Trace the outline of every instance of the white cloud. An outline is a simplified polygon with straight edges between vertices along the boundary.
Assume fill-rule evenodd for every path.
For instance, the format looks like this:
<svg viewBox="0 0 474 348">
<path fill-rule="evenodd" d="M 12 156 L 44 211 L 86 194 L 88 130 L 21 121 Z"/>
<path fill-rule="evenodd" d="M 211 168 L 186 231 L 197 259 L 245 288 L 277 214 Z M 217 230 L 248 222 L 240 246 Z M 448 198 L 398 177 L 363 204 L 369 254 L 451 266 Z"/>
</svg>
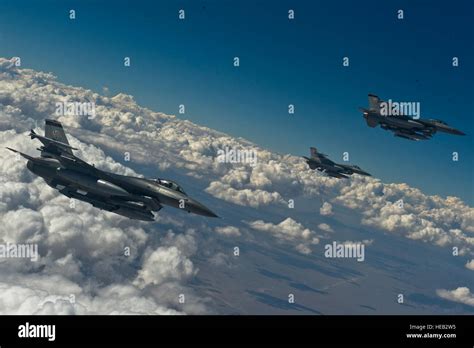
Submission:
<svg viewBox="0 0 474 348">
<path fill-rule="evenodd" d="M 320 209 L 320 214 L 324 216 L 328 216 L 333 214 L 332 209 L 332 205 L 330 203 L 326 202 L 324 202 Z"/>
<path fill-rule="evenodd" d="M 461 255 L 468 253 L 472 254 L 474 250 L 474 237 L 469 236 L 474 230 L 474 209 L 469 207 L 458 198 L 450 197 L 443 199 L 441 197 L 424 195 L 420 190 L 412 188 L 405 184 L 383 184 L 371 178 L 367 184 L 359 187 L 354 183 L 344 188 L 335 200 L 347 207 L 363 213 L 362 224 L 402 235 L 408 238 L 425 242 L 444 247 L 458 246 Z"/>
<path fill-rule="evenodd" d="M 319 229 L 324 231 L 327 232 L 334 232 L 334 231 L 331 226 L 325 223 L 322 223 L 318 225 L 318 227 Z"/>
<path fill-rule="evenodd" d="M 305 244 L 301 243 L 297 245 L 296 245 L 295 249 L 299 252 L 306 255 L 311 253 L 313 251 Z"/>
<path fill-rule="evenodd" d="M 2 294 L 2 300 L 0 304 L 0 313 L 9 315 L 42 314 L 46 315 L 57 314 L 65 315 L 74 314 L 179 314 L 180 312 L 157 304 L 157 300 L 151 296 L 147 298 L 142 295 L 141 290 L 131 285 L 123 285 L 115 284 L 98 289 L 94 296 L 82 290 L 81 287 L 62 276 L 56 275 L 43 275 L 39 276 L 33 274 L 20 277 L 8 276 L 0 282 L 0 290 Z"/>
<path fill-rule="evenodd" d="M 362 244 L 365 246 L 369 246 L 373 244 L 374 240 L 372 239 L 364 239 L 366 240 L 358 241 L 345 241 L 341 243 L 345 245 L 349 245 L 356 246 Z"/>
<path fill-rule="evenodd" d="M 474 270 L 474 259 L 473 259 L 469 261 L 465 264 L 465 267 L 469 269 L 470 270 Z"/>
<path fill-rule="evenodd" d="M 307 254 L 311 252 L 309 245 L 314 245 L 320 243 L 315 232 L 305 227 L 301 224 L 290 218 L 288 218 L 278 224 L 274 224 L 260 220 L 246 223 L 253 229 L 270 233 L 280 239 L 297 242 L 296 249 L 303 254 Z"/>
<path fill-rule="evenodd" d="M 270 192 L 258 189 L 253 190 L 251 189 L 236 189 L 227 184 L 216 181 L 212 181 L 206 191 L 216 197 L 239 205 L 257 208 L 262 205 L 267 205 L 278 202 L 282 203 L 284 201 L 278 192 Z"/>
<path fill-rule="evenodd" d="M 452 301 L 462 303 L 470 306 L 474 306 L 474 294 L 471 293 L 469 288 L 465 287 L 458 287 L 457 289 L 453 290 L 438 289 L 436 292 L 439 297 Z"/>
<path fill-rule="evenodd" d="M 228 236 L 240 236 L 241 234 L 238 228 L 234 226 L 225 226 L 223 227 L 216 227 L 215 230 L 217 233 Z"/>
<path fill-rule="evenodd" d="M 167 281 L 181 280 L 192 276 L 198 272 L 194 268 L 192 261 L 185 257 L 181 251 L 176 246 L 166 248 L 161 246 L 146 257 L 141 270 L 139 272 L 134 284 L 141 288 L 149 284 L 159 285 Z"/>
</svg>

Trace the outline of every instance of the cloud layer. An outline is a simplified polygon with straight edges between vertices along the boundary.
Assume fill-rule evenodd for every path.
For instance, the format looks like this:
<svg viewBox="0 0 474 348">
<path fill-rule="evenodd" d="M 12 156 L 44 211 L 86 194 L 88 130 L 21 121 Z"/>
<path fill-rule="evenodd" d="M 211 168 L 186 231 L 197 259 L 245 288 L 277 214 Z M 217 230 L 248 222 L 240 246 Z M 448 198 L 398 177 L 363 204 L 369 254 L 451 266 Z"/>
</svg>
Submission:
<svg viewBox="0 0 474 348">
<path fill-rule="evenodd" d="M 208 250 L 210 263 L 218 267 L 232 267 L 228 252 L 221 249 L 220 240 L 250 240 L 257 234 L 304 255 L 312 254 L 321 239 L 338 232 L 331 220 L 341 220 L 340 212 L 350 215 L 362 227 L 378 233 L 388 233 L 443 248 L 458 248 L 461 255 L 472 258 L 474 247 L 474 210 L 456 197 L 429 196 L 405 184 L 385 184 L 375 178 L 354 175 L 350 180 L 339 180 L 322 176 L 308 169 L 303 160 L 295 156 L 275 154 L 254 144 L 175 117 L 140 107 L 131 96 L 123 94 L 108 97 L 89 90 L 61 84 L 52 74 L 16 68 L 12 61 L 0 58 L 0 148 L 8 146 L 33 155 L 38 144 L 27 139 L 25 132 L 32 128 L 42 135 L 44 118 L 56 118 L 65 125 L 71 145 L 79 149 L 76 154 L 99 168 L 121 174 L 177 177 L 201 197 L 211 197 L 223 219 L 217 222 L 185 215 L 170 208 L 163 209 L 154 224 L 134 221 L 94 208 L 82 202 L 72 201 L 52 189 L 26 169 L 25 160 L 0 149 L 0 243 L 38 243 L 41 259 L 36 263 L 18 260 L 0 260 L 1 291 L 0 314 L 40 313 L 148 313 L 153 314 L 214 313 L 215 307 L 207 295 L 197 292 L 190 284 L 200 273 L 195 260 L 203 248 Z M 245 163 L 221 163 L 216 160 L 218 150 L 227 147 L 257 151 L 258 161 L 255 167 Z M 93 102 L 97 116 L 91 119 L 83 116 L 55 116 L 56 102 Z M 315 203 L 309 208 L 316 218 L 310 220 L 298 210 L 299 199 Z M 186 294 L 185 304 L 177 302 L 180 294 Z M 291 198 L 297 203 L 294 209 L 287 208 Z"/>
<path fill-rule="evenodd" d="M 465 287 L 458 287 L 457 289 L 453 290 L 449 290 L 441 289 L 437 290 L 437 294 L 442 298 L 452 301 L 462 303 L 470 306 L 474 306 L 474 294 L 471 293 L 469 288 Z"/>
</svg>

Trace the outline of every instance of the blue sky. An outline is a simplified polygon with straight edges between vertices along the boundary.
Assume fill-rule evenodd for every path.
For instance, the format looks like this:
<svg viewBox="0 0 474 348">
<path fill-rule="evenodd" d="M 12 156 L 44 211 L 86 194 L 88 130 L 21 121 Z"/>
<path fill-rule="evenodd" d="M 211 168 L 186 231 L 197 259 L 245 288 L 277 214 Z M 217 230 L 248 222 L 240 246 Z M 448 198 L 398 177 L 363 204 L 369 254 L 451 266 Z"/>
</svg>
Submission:
<svg viewBox="0 0 474 348">
<path fill-rule="evenodd" d="M 23 66 L 54 73 L 63 82 L 100 91 L 107 86 L 111 95 L 121 92 L 132 94 L 140 104 L 170 114 L 178 114 L 178 104 L 186 104 L 186 114 L 179 117 L 237 136 L 241 136 L 276 152 L 307 156 L 309 146 L 316 146 L 335 160 L 341 160 L 342 152 L 349 151 L 351 161 L 386 182 L 405 182 L 430 194 L 459 196 L 472 205 L 474 200 L 473 149 L 474 72 L 472 67 L 474 50 L 474 2 L 467 0 L 445 2 L 421 1 L 252 1 L 248 0 L 192 1 L 124 1 L 22 1 L 3 0 L 0 4 L 0 57 L 21 56 Z M 357 107 L 367 105 L 367 93 L 374 93 L 385 99 L 420 102 L 422 118 L 438 118 L 467 133 L 465 137 L 437 134 L 430 141 L 413 142 L 398 138 L 383 130 L 368 128 Z M 122 63 L 125 56 L 131 57 L 132 66 L 126 69 Z M 454 69 L 450 63 L 453 56 L 459 57 L 460 66 Z M 186 20 L 180 21 L 177 17 L 180 8 L 186 10 Z M 287 20 L 287 10 L 295 9 L 295 21 Z M 460 153 L 460 162 L 450 161 L 453 150 Z M 296 113 L 289 116 L 287 109 L 289 103 L 296 105 Z M 396 19 L 398 9 L 404 9 L 405 20 Z M 343 56 L 350 57 L 350 67 L 342 67 Z M 73 22 L 68 17 L 70 9 L 75 9 L 77 17 Z M 241 67 L 233 67 L 234 56 L 240 57 Z"/>
</svg>

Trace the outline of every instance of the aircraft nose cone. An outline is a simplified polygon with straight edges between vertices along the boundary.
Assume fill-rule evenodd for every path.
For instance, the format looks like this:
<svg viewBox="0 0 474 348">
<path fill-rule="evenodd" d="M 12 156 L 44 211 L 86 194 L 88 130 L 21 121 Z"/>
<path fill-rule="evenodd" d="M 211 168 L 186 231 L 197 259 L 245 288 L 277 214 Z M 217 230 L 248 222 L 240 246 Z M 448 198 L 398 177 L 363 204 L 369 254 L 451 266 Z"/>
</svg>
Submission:
<svg viewBox="0 0 474 348">
<path fill-rule="evenodd" d="M 189 208 L 189 211 L 195 214 L 196 214 L 209 217 L 218 217 L 218 216 L 205 206 L 199 202 L 195 200 L 189 200 L 187 204 Z"/>
</svg>

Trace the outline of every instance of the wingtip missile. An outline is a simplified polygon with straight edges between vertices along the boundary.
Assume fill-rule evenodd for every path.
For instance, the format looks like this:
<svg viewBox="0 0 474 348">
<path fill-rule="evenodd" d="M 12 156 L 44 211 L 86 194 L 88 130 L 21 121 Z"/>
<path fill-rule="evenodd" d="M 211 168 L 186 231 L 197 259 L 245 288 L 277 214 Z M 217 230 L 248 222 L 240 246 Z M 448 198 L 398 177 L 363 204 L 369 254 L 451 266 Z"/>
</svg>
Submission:
<svg viewBox="0 0 474 348">
<path fill-rule="evenodd" d="M 29 160 L 34 160 L 34 158 L 30 156 L 19 151 L 9 147 L 7 147 L 5 148 L 15 153 L 17 153 L 21 155 L 23 157 Z"/>
<path fill-rule="evenodd" d="M 30 134 L 31 139 L 35 139 L 36 138 L 40 140 L 46 147 L 47 145 L 48 144 L 52 144 L 65 148 L 73 150 L 78 150 L 78 149 L 62 142 L 46 137 L 39 135 L 32 130 L 31 130 L 29 136 Z"/>
</svg>

